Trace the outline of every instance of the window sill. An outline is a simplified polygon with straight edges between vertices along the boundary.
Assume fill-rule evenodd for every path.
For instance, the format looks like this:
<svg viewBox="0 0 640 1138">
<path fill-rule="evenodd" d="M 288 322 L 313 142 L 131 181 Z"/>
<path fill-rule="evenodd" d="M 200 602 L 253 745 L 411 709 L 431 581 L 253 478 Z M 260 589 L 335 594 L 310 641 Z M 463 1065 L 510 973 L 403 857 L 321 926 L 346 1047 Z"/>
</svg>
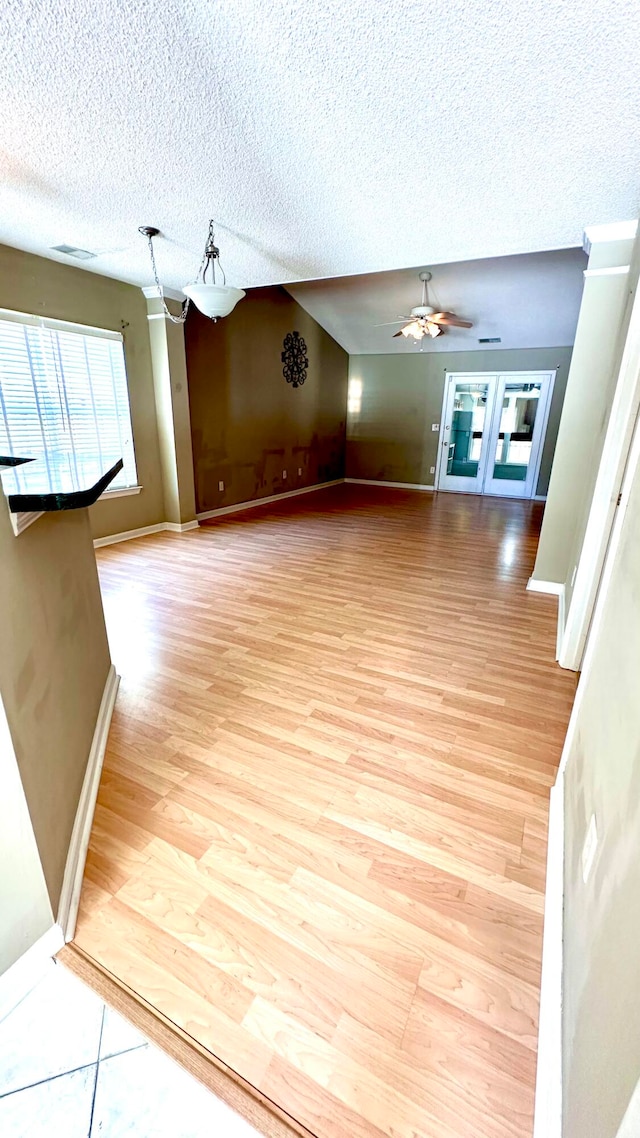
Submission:
<svg viewBox="0 0 640 1138">
<path fill-rule="evenodd" d="M 143 488 L 140 484 L 136 486 L 119 488 L 107 490 L 99 497 L 98 501 L 119 497 L 139 494 Z"/>
<path fill-rule="evenodd" d="M 42 516 L 42 512 L 33 511 L 31 512 L 22 512 L 16 513 L 10 512 L 10 516 L 13 530 L 15 536 L 19 536 L 23 532 L 40 517 Z"/>
</svg>

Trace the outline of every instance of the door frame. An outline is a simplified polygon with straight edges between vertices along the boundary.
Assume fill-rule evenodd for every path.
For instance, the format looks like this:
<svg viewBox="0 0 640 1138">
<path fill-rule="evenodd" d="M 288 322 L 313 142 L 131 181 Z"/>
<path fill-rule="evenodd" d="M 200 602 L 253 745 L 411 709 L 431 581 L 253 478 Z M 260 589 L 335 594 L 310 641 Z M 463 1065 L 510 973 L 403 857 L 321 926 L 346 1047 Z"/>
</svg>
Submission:
<svg viewBox="0 0 640 1138">
<path fill-rule="evenodd" d="M 438 450 L 439 450 L 434 489 L 446 492 L 469 493 L 482 494 L 482 490 L 477 489 L 477 483 L 484 484 L 488 454 L 488 443 L 493 421 L 493 409 L 495 405 L 495 392 L 497 381 L 497 373 L 463 373 L 445 373 L 445 378 Z M 482 433 L 481 451 L 478 463 L 478 474 L 474 477 L 459 477 L 458 482 L 466 484 L 455 489 L 441 486 L 441 481 L 447 476 L 446 469 L 448 460 L 449 438 L 446 428 L 448 403 L 457 383 L 468 381 L 471 385 L 476 381 L 487 384 L 487 411 L 485 417 L 485 428 Z"/>
<path fill-rule="evenodd" d="M 546 437 L 555 382 L 557 375 L 557 369 L 518 370 L 512 371 L 494 370 L 484 372 L 449 372 L 445 370 L 445 378 L 440 426 L 440 430 L 434 489 L 439 492 L 476 493 L 482 496 L 515 496 L 507 492 L 502 493 L 468 490 L 454 490 L 442 488 L 440 484 L 446 468 L 444 457 L 448 439 L 444 437 L 445 432 L 446 412 L 450 382 L 465 382 L 486 381 L 492 378 L 496 380 L 494 387 L 494 403 L 487 431 L 487 436 L 489 443 L 495 432 L 496 418 L 499 425 L 499 413 L 503 409 L 497 407 L 495 394 L 503 377 L 549 377 L 548 393 L 544 408 L 540 408 L 538 413 L 543 412 L 542 428 L 539 437 L 539 442 L 532 466 L 534 472 L 531 481 L 531 493 L 525 497 L 517 496 L 523 500 L 533 500 L 535 495 Z M 487 464 L 486 459 L 482 480 L 483 485 L 486 480 Z"/>
<path fill-rule="evenodd" d="M 505 488 L 499 485 L 488 491 L 483 488 L 488 478 L 488 468 L 485 472 L 482 493 L 488 496 L 513 497 L 530 500 L 534 497 L 539 475 L 556 375 L 556 371 L 526 371 L 519 372 L 498 372 L 493 416 L 489 437 L 489 451 L 490 455 L 498 440 L 502 408 L 499 404 L 500 388 L 506 388 L 508 383 L 514 382 L 514 377 L 540 377 L 532 382 L 542 382 L 548 377 L 548 383 L 540 401 L 535 420 L 533 435 L 537 433 L 535 444 L 532 449 L 525 482 L 518 484 L 529 488 L 529 492 L 523 495 L 513 492 L 519 488 L 508 480 L 502 480 Z M 494 483 L 498 480 L 490 479 Z"/>
<path fill-rule="evenodd" d="M 575 580 L 565 622 L 560 631 L 562 636 L 558 660 L 562 667 L 577 671 L 581 668 L 591 625 L 603 579 L 604 567 L 621 504 L 623 487 L 636 430 L 640 429 L 640 293 L 637 288 L 640 271 L 640 237 L 636 237 L 629 269 L 629 289 L 621 326 L 616 364 L 617 379 L 599 467 L 588 516 L 583 542 L 575 572 Z"/>
</svg>

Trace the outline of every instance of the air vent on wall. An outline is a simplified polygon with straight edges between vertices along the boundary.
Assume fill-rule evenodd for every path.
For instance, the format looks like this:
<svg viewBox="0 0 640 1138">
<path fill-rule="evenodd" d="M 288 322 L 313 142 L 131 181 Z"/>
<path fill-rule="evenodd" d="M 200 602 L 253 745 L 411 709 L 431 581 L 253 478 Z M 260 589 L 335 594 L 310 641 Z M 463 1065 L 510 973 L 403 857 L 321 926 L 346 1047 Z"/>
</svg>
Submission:
<svg viewBox="0 0 640 1138">
<path fill-rule="evenodd" d="M 52 251 L 56 251 L 80 260 L 86 260 L 95 258 L 98 255 L 84 249 L 63 244 L 52 247 Z"/>
<path fill-rule="evenodd" d="M 482 344 L 501 343 L 501 337 L 494 337 L 492 338 L 479 338 L 478 343 Z"/>
</svg>

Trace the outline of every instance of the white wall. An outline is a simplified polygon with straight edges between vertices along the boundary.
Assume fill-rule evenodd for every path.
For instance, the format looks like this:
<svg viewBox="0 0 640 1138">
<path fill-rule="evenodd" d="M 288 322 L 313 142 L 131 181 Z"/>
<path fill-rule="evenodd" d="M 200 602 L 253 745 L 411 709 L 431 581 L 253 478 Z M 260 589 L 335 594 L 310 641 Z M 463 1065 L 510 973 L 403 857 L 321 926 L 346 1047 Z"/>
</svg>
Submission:
<svg viewBox="0 0 640 1138">
<path fill-rule="evenodd" d="M 640 1074 L 640 698 L 640 431 L 638 427 L 586 655 L 564 759 L 565 833 L 564 943 L 563 954 L 563 1085 L 564 1111 L 563 1138 L 615 1138 Z M 585 884 L 582 872 L 582 853 L 591 815 L 595 815 L 599 840 L 591 874 Z"/>
<path fill-rule="evenodd" d="M 569 605 L 574 571 L 579 559 L 616 384 L 625 318 L 633 285 L 628 272 L 634 243 L 631 237 L 624 240 L 600 240 L 592 245 L 570 368 L 544 517 L 533 575 L 533 580 L 553 582 L 565 587 L 565 612 Z"/>
</svg>

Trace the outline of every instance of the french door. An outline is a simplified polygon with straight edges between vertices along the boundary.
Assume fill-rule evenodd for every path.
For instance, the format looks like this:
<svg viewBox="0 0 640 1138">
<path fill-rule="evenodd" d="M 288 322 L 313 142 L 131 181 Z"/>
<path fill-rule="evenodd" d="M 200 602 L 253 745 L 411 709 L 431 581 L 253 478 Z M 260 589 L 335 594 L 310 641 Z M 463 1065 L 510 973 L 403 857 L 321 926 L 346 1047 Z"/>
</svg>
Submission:
<svg viewBox="0 0 640 1138">
<path fill-rule="evenodd" d="M 436 480 L 436 489 L 527 498 L 534 496 L 548 419 L 555 372 L 514 372 L 508 373 L 492 373 L 448 374 L 446 379 L 441 427 L 441 441 Z"/>
</svg>

